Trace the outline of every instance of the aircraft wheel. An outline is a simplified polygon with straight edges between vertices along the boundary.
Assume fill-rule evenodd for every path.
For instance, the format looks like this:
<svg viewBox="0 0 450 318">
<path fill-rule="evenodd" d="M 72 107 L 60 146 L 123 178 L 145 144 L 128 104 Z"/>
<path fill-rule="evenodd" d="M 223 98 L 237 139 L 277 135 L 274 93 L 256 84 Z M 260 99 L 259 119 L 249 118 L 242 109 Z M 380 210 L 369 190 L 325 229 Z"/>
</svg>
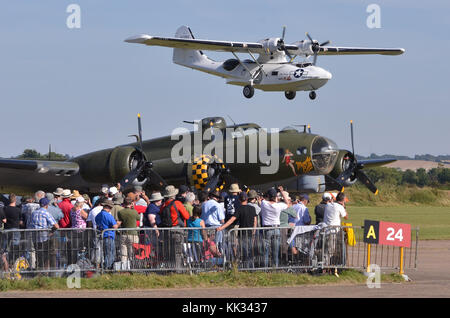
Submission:
<svg viewBox="0 0 450 318">
<path fill-rule="evenodd" d="M 315 91 L 311 91 L 309 94 L 309 98 L 312 100 L 314 100 L 316 97 L 316 92 Z"/>
<path fill-rule="evenodd" d="M 294 91 L 285 91 L 285 97 L 290 100 L 294 99 L 296 95 L 296 92 Z"/>
<path fill-rule="evenodd" d="M 243 89 L 243 93 L 246 98 L 250 98 L 253 97 L 254 93 L 254 88 L 250 85 L 246 85 Z"/>
</svg>

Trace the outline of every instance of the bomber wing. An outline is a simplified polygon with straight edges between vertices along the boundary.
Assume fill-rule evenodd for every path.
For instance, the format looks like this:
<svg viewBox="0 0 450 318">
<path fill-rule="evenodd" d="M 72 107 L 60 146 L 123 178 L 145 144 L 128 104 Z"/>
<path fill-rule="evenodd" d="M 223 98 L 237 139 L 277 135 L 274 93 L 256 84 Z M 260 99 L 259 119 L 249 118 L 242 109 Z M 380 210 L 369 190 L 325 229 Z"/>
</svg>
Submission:
<svg viewBox="0 0 450 318">
<path fill-rule="evenodd" d="M 372 168 L 385 165 L 394 162 L 398 160 L 394 158 L 382 158 L 380 159 L 372 159 L 362 160 L 358 160 L 358 164 L 363 166 L 366 168 Z"/>
<path fill-rule="evenodd" d="M 321 46 L 318 55 L 350 55 L 369 54 L 392 55 L 399 55 L 404 53 L 406 51 L 402 48 L 373 48 L 351 47 L 343 47 Z"/>
<path fill-rule="evenodd" d="M 186 38 L 164 37 L 152 36 L 144 34 L 127 38 L 124 42 L 143 44 L 151 46 L 162 46 L 166 47 L 187 49 L 194 50 L 208 50 L 213 51 L 236 52 L 246 53 L 250 52 L 259 54 L 264 52 L 263 44 L 255 42 L 243 42 L 225 41 L 209 40 Z"/>
<path fill-rule="evenodd" d="M 29 193 L 38 190 L 53 190 L 57 187 L 66 184 L 74 176 L 78 174 L 79 170 L 79 166 L 76 162 L 60 161 L 30 160 L 8 159 L 0 159 L 0 188 L 3 193 L 14 191 L 17 194 Z"/>
</svg>

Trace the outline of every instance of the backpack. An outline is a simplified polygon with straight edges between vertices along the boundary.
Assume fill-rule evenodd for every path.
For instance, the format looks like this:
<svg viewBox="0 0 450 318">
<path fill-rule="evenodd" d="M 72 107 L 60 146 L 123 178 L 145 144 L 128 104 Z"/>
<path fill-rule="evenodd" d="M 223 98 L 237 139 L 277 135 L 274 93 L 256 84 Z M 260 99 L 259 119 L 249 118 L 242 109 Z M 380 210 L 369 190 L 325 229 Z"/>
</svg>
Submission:
<svg viewBox="0 0 450 318">
<path fill-rule="evenodd" d="M 178 219 L 178 223 L 179 225 L 183 223 L 180 223 L 180 215 L 176 206 L 175 203 L 176 200 L 174 200 L 166 206 L 161 212 L 160 215 L 161 221 L 158 227 L 164 228 L 168 228 L 173 227 L 171 213 L 171 207 L 174 206 L 177 213 Z"/>
</svg>

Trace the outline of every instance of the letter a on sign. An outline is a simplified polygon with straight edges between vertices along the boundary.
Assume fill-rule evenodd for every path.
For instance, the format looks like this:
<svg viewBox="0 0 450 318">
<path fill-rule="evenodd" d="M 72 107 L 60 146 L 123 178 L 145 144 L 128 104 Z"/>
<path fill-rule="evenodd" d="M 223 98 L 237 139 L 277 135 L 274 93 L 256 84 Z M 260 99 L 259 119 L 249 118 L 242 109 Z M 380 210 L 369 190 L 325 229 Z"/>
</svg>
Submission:
<svg viewBox="0 0 450 318">
<path fill-rule="evenodd" d="M 367 243 L 374 244 L 378 244 L 379 238 L 379 221 L 364 220 L 364 242 Z"/>
</svg>

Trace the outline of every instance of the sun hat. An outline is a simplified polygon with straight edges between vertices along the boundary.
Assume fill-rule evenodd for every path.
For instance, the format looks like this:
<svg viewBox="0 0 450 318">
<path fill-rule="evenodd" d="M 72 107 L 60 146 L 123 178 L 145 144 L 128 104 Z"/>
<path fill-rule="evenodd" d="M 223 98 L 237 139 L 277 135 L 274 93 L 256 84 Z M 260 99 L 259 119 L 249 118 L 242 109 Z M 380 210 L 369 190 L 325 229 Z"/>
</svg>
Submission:
<svg viewBox="0 0 450 318">
<path fill-rule="evenodd" d="M 58 187 L 53 193 L 55 196 L 61 196 L 63 193 L 63 188 Z"/>
<path fill-rule="evenodd" d="M 70 189 L 64 189 L 62 193 L 62 197 L 64 198 L 68 198 L 71 197 L 72 194 Z"/>
<path fill-rule="evenodd" d="M 253 199 L 258 197 L 258 195 L 256 191 L 257 190 L 250 190 L 248 193 L 248 199 Z"/>
<path fill-rule="evenodd" d="M 229 192 L 232 193 L 236 193 L 241 191 L 241 189 L 240 189 L 238 184 L 236 183 L 233 184 L 232 183 L 229 189 Z"/>
<path fill-rule="evenodd" d="M 115 205 L 111 202 L 113 201 L 108 200 L 105 200 L 101 205 L 105 207 L 105 206 L 110 208 L 111 210 L 114 206 Z"/>
<path fill-rule="evenodd" d="M 71 196 L 72 199 L 75 199 L 81 196 L 81 195 L 78 190 L 73 190 Z"/>
<path fill-rule="evenodd" d="M 179 190 L 172 185 L 168 185 L 165 189 L 165 193 L 164 197 L 173 197 L 177 195 L 179 191 Z"/>
<path fill-rule="evenodd" d="M 161 194 L 160 192 L 154 192 L 156 193 L 152 193 L 149 199 L 150 202 L 159 201 L 159 200 L 163 200 L 164 198 Z"/>
<path fill-rule="evenodd" d="M 118 192 L 118 189 L 114 186 L 112 187 L 110 187 L 108 191 L 109 194 L 114 195 Z"/>
</svg>

